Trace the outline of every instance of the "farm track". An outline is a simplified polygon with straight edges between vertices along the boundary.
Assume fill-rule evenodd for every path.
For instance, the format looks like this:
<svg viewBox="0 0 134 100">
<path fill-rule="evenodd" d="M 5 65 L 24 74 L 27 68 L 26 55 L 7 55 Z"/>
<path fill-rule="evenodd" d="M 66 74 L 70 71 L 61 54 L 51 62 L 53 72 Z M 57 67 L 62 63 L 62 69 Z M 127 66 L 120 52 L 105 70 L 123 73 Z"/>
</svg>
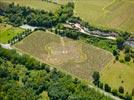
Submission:
<svg viewBox="0 0 134 100">
<path fill-rule="evenodd" d="M 89 86 L 88 84 L 89 88 L 91 88 L 97 91 L 98 92 L 99 92 L 105 95 L 106 96 L 110 97 L 115 100 L 123 100 L 121 99 L 120 98 L 113 95 L 112 94 L 105 91 L 94 86 L 90 85 Z"/>
</svg>

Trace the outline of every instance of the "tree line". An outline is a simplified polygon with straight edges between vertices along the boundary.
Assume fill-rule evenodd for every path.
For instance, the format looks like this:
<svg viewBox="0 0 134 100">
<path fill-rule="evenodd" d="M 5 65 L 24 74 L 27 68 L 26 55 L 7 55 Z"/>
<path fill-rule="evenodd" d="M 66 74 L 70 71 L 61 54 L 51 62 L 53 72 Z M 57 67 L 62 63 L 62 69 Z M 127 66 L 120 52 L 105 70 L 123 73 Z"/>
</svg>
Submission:
<svg viewBox="0 0 134 100">
<path fill-rule="evenodd" d="M 0 99 L 2 100 L 6 98 L 7 99 L 14 99 L 25 100 L 23 99 L 32 100 L 36 100 L 40 98 L 40 94 L 44 91 L 48 92 L 48 97 L 49 95 L 50 100 L 112 100 L 112 99 L 101 94 L 93 89 L 89 88 L 86 84 L 80 81 L 79 79 L 71 77 L 70 75 L 67 75 L 61 72 L 55 68 L 53 68 L 50 66 L 46 64 L 40 62 L 32 58 L 27 55 L 23 55 L 19 54 L 14 50 L 8 50 L 0 47 Z"/>
<path fill-rule="evenodd" d="M 12 45 L 20 41 L 26 37 L 31 34 L 31 30 L 25 30 L 25 31 L 19 34 L 18 34 L 11 39 L 12 40 L 8 40 L 8 44 L 11 44 Z"/>
<path fill-rule="evenodd" d="M 67 5 L 61 6 L 61 8 L 55 13 L 49 12 L 42 10 L 33 9 L 28 7 L 22 7 L 18 5 L 13 4 L 15 3 L 9 4 L 1 2 L 0 2 L 0 15 L 5 16 L 8 18 L 10 23 L 16 26 L 19 26 L 23 24 L 27 24 L 35 26 L 39 26 L 49 28 L 56 25 L 57 23 L 61 23 L 66 21 L 67 19 L 73 15 L 73 11 L 74 5 L 73 3 L 68 3 Z"/>
</svg>

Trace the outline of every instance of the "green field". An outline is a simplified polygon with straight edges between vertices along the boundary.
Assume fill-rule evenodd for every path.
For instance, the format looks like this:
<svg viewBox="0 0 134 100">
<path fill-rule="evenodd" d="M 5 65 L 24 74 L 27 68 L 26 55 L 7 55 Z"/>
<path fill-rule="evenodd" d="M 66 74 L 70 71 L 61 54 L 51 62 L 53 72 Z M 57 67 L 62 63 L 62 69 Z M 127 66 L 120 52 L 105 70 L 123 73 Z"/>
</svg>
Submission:
<svg viewBox="0 0 134 100">
<path fill-rule="evenodd" d="M 9 42 L 7 41 L 11 39 L 18 34 L 23 32 L 25 30 L 18 27 L 14 27 L 10 25 L 6 24 L 2 24 L 1 22 L 0 27 L 0 41 L 1 43 L 5 43 L 5 44 Z"/>
<path fill-rule="evenodd" d="M 123 86 L 125 90 L 125 94 L 127 91 L 130 95 L 132 93 L 132 89 L 134 89 L 134 63 L 125 64 L 123 63 L 118 62 L 114 63 L 112 62 L 109 66 L 105 67 L 103 71 L 102 72 L 102 76 L 101 78 L 103 79 L 101 79 L 104 83 L 108 83 L 111 87 L 118 90 L 119 86 Z"/>
<path fill-rule="evenodd" d="M 134 32 L 134 0 L 76 0 L 75 3 L 75 15 L 80 16 L 83 20 L 87 21 L 91 24 L 95 26 L 109 28 L 120 30 L 131 32 Z"/>
<path fill-rule="evenodd" d="M 18 4 L 21 6 L 26 6 L 36 9 L 42 10 L 55 12 L 56 11 L 60 8 L 60 5 L 59 5 L 52 3 L 47 2 L 42 0 L 0 0 L 1 1 L 9 3 L 15 2 L 13 3 Z"/>
<path fill-rule="evenodd" d="M 108 66 L 103 69 L 101 75 L 102 73 L 102 77 L 101 77 L 103 82 L 106 83 L 107 83 L 113 88 L 118 90 L 120 86 L 123 86 L 125 91 L 124 93 L 125 93 L 129 92 L 127 93 L 132 94 L 132 89 L 134 89 L 134 71 L 133 73 L 134 69 L 134 65 L 132 57 L 130 62 L 123 61 L 125 62 L 123 63 L 122 63 L 118 61 L 114 62 L 116 61 L 112 61 Z M 119 60 L 123 60 L 125 56 L 124 51 L 121 51 L 120 53 Z M 113 81 L 114 80 L 116 81 Z"/>
<path fill-rule="evenodd" d="M 26 38 L 20 42 L 15 45 L 15 47 L 23 52 L 27 53 L 35 57 L 44 62 L 54 66 L 64 71 L 83 79 L 89 80 L 90 79 L 91 79 L 92 72 L 96 70 L 99 71 L 105 67 L 108 63 L 113 58 L 111 54 L 108 52 L 90 45 L 79 41 L 75 41 L 67 38 L 63 38 L 57 35 L 50 33 L 51 32 L 36 31 Z"/>
</svg>

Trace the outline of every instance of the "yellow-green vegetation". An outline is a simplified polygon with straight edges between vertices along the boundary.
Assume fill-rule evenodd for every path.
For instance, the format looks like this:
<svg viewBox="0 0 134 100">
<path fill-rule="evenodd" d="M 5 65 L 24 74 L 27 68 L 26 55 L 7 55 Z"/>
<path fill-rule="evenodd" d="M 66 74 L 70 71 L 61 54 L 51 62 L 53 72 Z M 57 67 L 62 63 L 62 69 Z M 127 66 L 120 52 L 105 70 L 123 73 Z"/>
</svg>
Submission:
<svg viewBox="0 0 134 100">
<path fill-rule="evenodd" d="M 1 1 L 9 3 L 15 2 L 13 3 L 18 4 L 21 6 L 26 6 L 37 9 L 42 10 L 55 12 L 56 11 L 60 8 L 60 5 L 52 3 L 47 2 L 42 0 L 0 0 Z"/>
<path fill-rule="evenodd" d="M 113 88 L 111 89 L 116 89 L 118 90 L 120 86 L 123 86 L 125 91 L 124 93 L 128 92 L 130 94 L 132 93 L 132 89 L 134 89 L 134 64 L 132 59 L 130 62 L 125 62 L 124 60 L 124 63 L 122 63 L 118 61 L 117 62 L 113 61 L 111 63 L 109 66 L 105 67 L 101 74 L 101 78 L 102 82 L 107 83 Z M 121 56 L 118 58 L 123 60 L 124 58 L 124 56 L 122 52 L 121 51 Z"/>
<path fill-rule="evenodd" d="M 50 100 L 47 92 L 44 91 L 40 94 L 41 98 L 38 100 Z"/>
<path fill-rule="evenodd" d="M 9 19 L 4 16 L 0 16 L 0 23 L 5 22 Z"/>
<path fill-rule="evenodd" d="M 92 73 L 96 70 L 97 71 L 99 71 L 110 62 L 113 57 L 109 52 L 103 50 L 90 45 L 79 41 L 75 41 L 70 39 L 61 37 L 55 34 L 48 32 L 41 31 L 37 31 L 33 33 L 20 42 L 16 44 L 15 43 L 15 47 L 23 52 L 27 53 L 33 56 L 46 63 L 54 66 L 59 69 L 83 79 L 89 80 L 91 77 Z"/>
<path fill-rule="evenodd" d="M 110 28 L 120 30 L 131 32 L 134 32 L 134 1 L 132 0 L 76 0 L 75 3 L 75 15 L 80 16 L 83 20 L 87 21 L 91 24 L 95 26 L 107 28 Z"/>
<path fill-rule="evenodd" d="M 18 34 L 23 32 L 25 30 L 18 27 L 14 27 L 11 25 L 1 23 L 0 26 L 0 42 L 2 43 L 6 43 L 4 44 L 8 43 L 8 40 L 10 40 L 15 36 Z"/>
<path fill-rule="evenodd" d="M 69 2 L 75 1 L 73 0 L 57 0 L 57 3 L 60 4 L 64 5 L 68 3 Z"/>
</svg>

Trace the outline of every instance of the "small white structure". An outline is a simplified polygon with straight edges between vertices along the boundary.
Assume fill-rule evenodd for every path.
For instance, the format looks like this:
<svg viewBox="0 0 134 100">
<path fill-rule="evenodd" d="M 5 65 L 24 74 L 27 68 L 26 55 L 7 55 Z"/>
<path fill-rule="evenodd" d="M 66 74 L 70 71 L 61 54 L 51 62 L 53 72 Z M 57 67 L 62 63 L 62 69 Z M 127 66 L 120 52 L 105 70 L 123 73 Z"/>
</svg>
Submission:
<svg viewBox="0 0 134 100">
<path fill-rule="evenodd" d="M 39 27 L 31 26 L 26 24 L 21 26 L 19 26 L 21 27 L 19 28 L 28 29 L 32 31 L 33 31 Z"/>
<path fill-rule="evenodd" d="M 7 49 L 12 49 L 10 44 L 4 44 L 0 43 L 1 47 Z"/>
</svg>

